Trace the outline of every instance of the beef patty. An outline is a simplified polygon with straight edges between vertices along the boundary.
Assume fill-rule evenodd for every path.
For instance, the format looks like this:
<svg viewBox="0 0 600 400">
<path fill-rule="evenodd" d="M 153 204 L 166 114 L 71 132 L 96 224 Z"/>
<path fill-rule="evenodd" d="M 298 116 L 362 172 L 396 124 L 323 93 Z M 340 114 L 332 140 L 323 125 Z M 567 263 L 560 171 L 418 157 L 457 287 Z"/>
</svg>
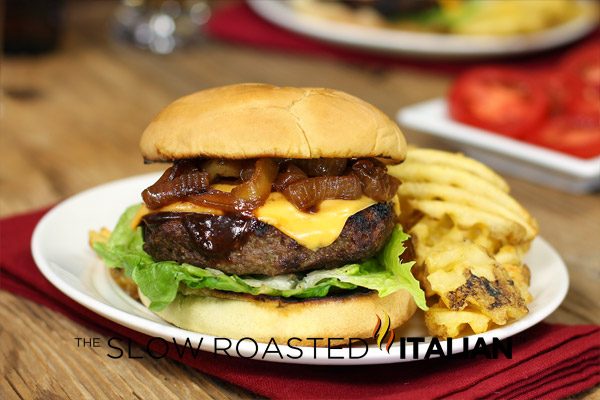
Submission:
<svg viewBox="0 0 600 400">
<path fill-rule="evenodd" d="M 172 261 L 217 269 L 229 274 L 243 275 L 252 274 L 272 276 L 310 270 L 335 268 L 349 263 L 362 261 L 376 254 L 385 244 L 393 229 L 395 216 L 391 204 L 377 203 L 355 214 L 348 219 L 339 237 L 330 245 L 313 251 L 303 246 L 276 228 L 256 219 L 237 216 L 217 216 L 206 214 L 165 212 L 146 215 L 143 219 L 144 250 L 158 261 Z"/>
</svg>

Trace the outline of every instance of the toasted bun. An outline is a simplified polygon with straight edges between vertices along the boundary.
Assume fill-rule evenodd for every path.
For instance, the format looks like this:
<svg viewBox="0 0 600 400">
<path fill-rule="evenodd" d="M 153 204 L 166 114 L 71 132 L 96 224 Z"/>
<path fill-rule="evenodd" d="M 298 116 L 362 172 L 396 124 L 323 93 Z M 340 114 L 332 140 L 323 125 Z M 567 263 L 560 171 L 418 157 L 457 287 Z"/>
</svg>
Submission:
<svg viewBox="0 0 600 400">
<path fill-rule="evenodd" d="M 295 337 L 302 339 L 301 343 L 294 340 L 293 345 L 313 346 L 313 341 L 307 341 L 306 338 L 326 338 L 317 342 L 317 346 L 327 346 L 327 338 L 372 338 L 378 315 L 382 319 L 385 313 L 390 316 L 391 324 L 390 328 L 394 329 L 408 320 L 416 310 L 416 306 L 410 294 L 403 289 L 385 297 L 379 297 L 376 292 L 363 293 L 318 299 L 291 301 L 257 298 L 252 296 L 229 293 L 222 297 L 190 295 L 179 294 L 173 302 L 163 310 L 156 313 L 163 319 L 181 328 L 218 337 L 237 339 L 249 337 L 259 342 L 268 343 L 273 337 L 277 343 L 286 344 L 288 339 Z M 148 307 L 150 301 L 140 292 L 141 301 Z"/>
<path fill-rule="evenodd" d="M 143 157 L 151 161 L 168 161 L 176 159 L 200 157 L 237 159 L 263 157 L 297 158 L 301 159 L 325 157 L 353 158 L 358 157 L 380 157 L 399 162 L 404 159 L 406 150 L 405 138 L 396 124 L 377 108 L 349 94 L 331 89 L 282 87 L 263 84 L 238 84 L 200 91 L 177 100 L 161 111 L 144 131 L 140 145 Z"/>
</svg>

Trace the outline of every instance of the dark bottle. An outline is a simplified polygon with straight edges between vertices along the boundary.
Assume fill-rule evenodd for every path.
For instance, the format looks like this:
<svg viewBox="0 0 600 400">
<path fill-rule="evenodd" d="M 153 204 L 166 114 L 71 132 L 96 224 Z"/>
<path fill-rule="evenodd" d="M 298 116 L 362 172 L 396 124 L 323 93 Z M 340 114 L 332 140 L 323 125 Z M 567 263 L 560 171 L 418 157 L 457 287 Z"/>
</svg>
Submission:
<svg viewBox="0 0 600 400">
<path fill-rule="evenodd" d="M 3 51 L 8 54 L 38 54 L 51 51 L 58 47 L 62 21 L 63 0 L 0 0 L 0 8 L 3 8 L 0 23 L 2 27 Z"/>
</svg>

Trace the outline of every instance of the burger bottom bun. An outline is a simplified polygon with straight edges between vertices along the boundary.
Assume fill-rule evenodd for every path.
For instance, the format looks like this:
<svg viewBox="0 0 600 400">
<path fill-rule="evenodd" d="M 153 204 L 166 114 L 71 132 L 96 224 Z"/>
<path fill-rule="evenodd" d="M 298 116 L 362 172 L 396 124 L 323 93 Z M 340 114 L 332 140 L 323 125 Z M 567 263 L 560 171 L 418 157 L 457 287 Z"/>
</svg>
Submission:
<svg viewBox="0 0 600 400">
<path fill-rule="evenodd" d="M 383 320 L 387 313 L 391 322 L 390 329 L 395 329 L 404 323 L 414 314 L 416 307 L 411 295 L 404 289 L 380 298 L 376 292 L 371 292 L 304 300 L 286 300 L 278 298 L 255 297 L 250 295 L 212 291 L 209 296 L 178 294 L 174 301 L 164 309 L 155 313 L 160 317 L 178 327 L 212 336 L 238 339 L 249 337 L 258 342 L 267 343 L 273 339 L 279 344 L 286 344 L 291 337 L 301 339 L 292 341 L 293 346 L 315 346 L 323 347 L 328 345 L 328 338 L 357 338 L 366 339 L 372 337 L 378 316 Z M 140 299 L 147 307 L 151 301 L 140 292 Z M 337 345 L 342 343 L 342 340 L 333 342 Z M 323 338 L 316 341 L 308 338 Z"/>
</svg>

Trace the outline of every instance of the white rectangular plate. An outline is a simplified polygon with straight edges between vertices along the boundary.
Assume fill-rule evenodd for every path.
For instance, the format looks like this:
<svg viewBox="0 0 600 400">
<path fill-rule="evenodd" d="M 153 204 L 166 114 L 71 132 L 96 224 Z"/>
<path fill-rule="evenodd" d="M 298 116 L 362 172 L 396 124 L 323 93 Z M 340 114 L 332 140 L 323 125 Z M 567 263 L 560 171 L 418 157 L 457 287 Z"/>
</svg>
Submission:
<svg viewBox="0 0 600 400">
<path fill-rule="evenodd" d="M 447 108 L 447 103 L 445 99 L 439 98 L 401 109 L 397 115 L 397 119 L 401 126 L 432 135 L 452 143 L 469 155 L 479 159 L 495 169 L 517 177 L 526 179 L 533 182 L 571 192 L 579 193 L 592 191 L 600 188 L 600 156 L 590 159 L 582 159 L 500 135 L 458 122 L 450 118 Z"/>
</svg>

